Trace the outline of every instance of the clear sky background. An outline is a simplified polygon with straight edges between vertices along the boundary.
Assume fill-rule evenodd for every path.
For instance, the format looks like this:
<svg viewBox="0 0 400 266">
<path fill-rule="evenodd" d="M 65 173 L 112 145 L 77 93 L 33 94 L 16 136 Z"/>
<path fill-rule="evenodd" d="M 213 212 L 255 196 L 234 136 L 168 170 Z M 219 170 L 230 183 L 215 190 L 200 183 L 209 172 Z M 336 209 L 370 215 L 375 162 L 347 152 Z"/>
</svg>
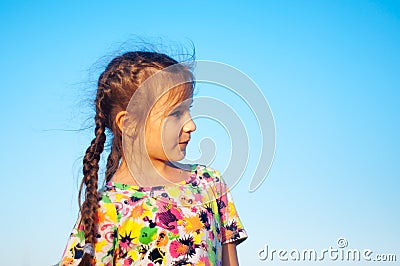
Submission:
<svg viewBox="0 0 400 266">
<path fill-rule="evenodd" d="M 92 130 L 72 131 L 89 125 L 91 112 L 89 100 L 95 88 L 90 81 L 91 67 L 98 59 L 115 51 L 119 45 L 137 35 L 147 38 L 161 37 L 186 46 L 191 40 L 196 48 L 197 59 L 218 61 L 234 66 L 252 78 L 262 90 L 274 115 L 276 126 L 276 149 L 275 158 L 267 178 L 257 191 L 250 193 L 248 188 L 261 146 L 254 121 L 243 118 L 249 131 L 251 151 L 248 170 L 232 191 L 238 211 L 250 237 L 238 249 L 241 265 L 310 265 L 306 262 L 260 261 L 256 253 L 266 245 L 276 249 L 312 249 L 337 248 L 336 239 L 344 237 L 351 248 L 397 255 L 397 263 L 376 263 L 376 265 L 397 265 L 400 258 L 399 164 L 400 158 L 400 1 L 331 1 L 318 1 L 64 1 L 0 1 L 1 54 L 0 61 L 1 88 L 0 107 L 1 118 L 0 159 L 2 167 L 0 265 L 50 265 L 59 261 L 77 214 L 77 191 L 81 176 L 81 159 L 93 136 Z M 197 142 L 208 133 L 217 145 L 217 157 L 212 166 L 223 169 L 230 146 L 222 129 L 210 130 L 200 128 L 191 143 L 191 152 L 197 151 Z M 364 262 L 350 263 L 325 260 L 317 265 L 364 265 Z M 217 97 L 233 105 L 237 100 L 232 94 L 220 92 Z M 249 110 L 238 104 L 238 113 L 251 117 Z M 200 83 L 198 90 L 200 95 L 212 95 L 211 91 L 203 89 Z"/>
</svg>

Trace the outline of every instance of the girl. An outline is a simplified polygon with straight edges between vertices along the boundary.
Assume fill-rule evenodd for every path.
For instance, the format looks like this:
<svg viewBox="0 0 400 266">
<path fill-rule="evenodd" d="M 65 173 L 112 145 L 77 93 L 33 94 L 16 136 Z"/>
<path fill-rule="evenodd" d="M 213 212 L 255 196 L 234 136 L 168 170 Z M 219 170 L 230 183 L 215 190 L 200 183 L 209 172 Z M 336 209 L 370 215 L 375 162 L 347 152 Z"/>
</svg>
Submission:
<svg viewBox="0 0 400 266">
<path fill-rule="evenodd" d="M 202 165 L 185 165 L 176 162 L 183 159 L 191 134 L 196 128 L 189 111 L 193 95 L 194 81 L 190 68 L 161 53 L 136 51 L 126 53 L 113 59 L 99 77 L 97 93 L 95 101 L 95 136 L 86 152 L 83 161 L 83 178 L 79 193 L 80 215 L 67 243 L 60 265 L 224 265 L 239 265 L 235 246 L 247 238 L 234 206 L 231 195 L 218 171 Z M 112 136 L 111 150 L 107 160 L 104 187 L 98 191 L 98 181 L 99 161 L 106 139 L 106 128 Z M 81 193 L 84 200 L 81 205 Z"/>
</svg>

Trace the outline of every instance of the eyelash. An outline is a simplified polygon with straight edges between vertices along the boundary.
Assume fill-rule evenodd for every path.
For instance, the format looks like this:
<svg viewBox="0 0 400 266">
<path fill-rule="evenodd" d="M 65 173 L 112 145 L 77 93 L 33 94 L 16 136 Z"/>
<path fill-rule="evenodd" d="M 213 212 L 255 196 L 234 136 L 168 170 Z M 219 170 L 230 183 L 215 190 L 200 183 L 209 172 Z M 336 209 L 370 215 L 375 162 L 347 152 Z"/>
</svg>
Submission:
<svg viewBox="0 0 400 266">
<path fill-rule="evenodd" d="M 170 114 L 170 116 L 173 116 L 179 118 L 182 114 L 183 113 L 179 110 L 176 111 Z M 189 113 L 190 112 L 190 108 L 192 108 L 192 105 L 190 105 L 188 109 Z"/>
<path fill-rule="evenodd" d="M 180 111 L 176 111 L 170 114 L 172 115 L 169 116 L 180 117 L 181 116 L 181 112 Z"/>
</svg>

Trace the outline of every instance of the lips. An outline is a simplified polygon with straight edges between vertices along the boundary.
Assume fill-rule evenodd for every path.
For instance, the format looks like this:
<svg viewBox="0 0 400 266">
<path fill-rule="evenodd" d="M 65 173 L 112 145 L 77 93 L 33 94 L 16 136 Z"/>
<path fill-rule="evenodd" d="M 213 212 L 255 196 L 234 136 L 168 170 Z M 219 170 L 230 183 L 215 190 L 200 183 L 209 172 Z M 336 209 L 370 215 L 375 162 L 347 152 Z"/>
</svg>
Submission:
<svg viewBox="0 0 400 266">
<path fill-rule="evenodd" d="M 188 144 L 190 140 L 190 139 L 187 140 L 179 142 L 179 144 Z"/>
</svg>

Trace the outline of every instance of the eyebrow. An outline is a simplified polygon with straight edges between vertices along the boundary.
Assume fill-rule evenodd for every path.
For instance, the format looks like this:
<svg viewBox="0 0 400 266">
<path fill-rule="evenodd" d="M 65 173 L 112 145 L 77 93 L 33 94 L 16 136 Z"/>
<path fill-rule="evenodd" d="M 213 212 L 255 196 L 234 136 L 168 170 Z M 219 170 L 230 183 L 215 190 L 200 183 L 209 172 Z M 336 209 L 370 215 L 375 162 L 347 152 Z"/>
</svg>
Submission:
<svg viewBox="0 0 400 266">
<path fill-rule="evenodd" d="M 188 102 L 186 101 L 179 103 L 171 110 L 176 110 L 182 108 L 186 108 L 193 104 L 194 100 L 193 102 L 193 98 L 192 100 Z"/>
</svg>

